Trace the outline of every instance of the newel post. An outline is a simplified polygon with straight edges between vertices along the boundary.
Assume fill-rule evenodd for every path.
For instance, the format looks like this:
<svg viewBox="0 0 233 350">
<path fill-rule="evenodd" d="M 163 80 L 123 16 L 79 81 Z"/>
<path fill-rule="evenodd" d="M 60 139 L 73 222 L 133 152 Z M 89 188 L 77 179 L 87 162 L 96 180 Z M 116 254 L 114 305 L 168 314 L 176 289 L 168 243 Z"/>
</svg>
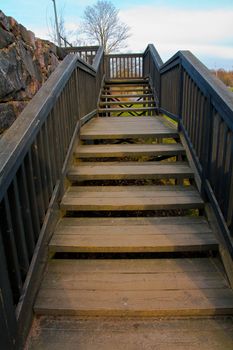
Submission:
<svg viewBox="0 0 233 350">
<path fill-rule="evenodd" d="M 178 104 L 178 113 L 177 113 L 179 118 L 178 127 L 178 131 L 181 131 L 181 126 L 180 124 L 182 120 L 182 116 L 183 102 L 183 93 L 184 93 L 183 89 L 184 83 L 183 85 L 184 77 L 184 70 L 182 64 L 182 60 L 180 56 L 179 71 L 179 78 L 178 87 L 179 91 L 178 98 L 179 99 Z"/>
<path fill-rule="evenodd" d="M 212 142 L 213 132 L 213 110 L 211 100 L 211 96 L 208 94 L 206 98 L 206 107 L 205 114 L 206 116 L 204 126 L 204 134 L 205 146 L 203 149 L 203 153 L 202 174 L 202 185 L 201 192 L 204 199 L 205 199 L 206 195 L 205 187 L 206 181 L 207 180 L 209 180 L 210 171 L 211 159 Z"/>
</svg>

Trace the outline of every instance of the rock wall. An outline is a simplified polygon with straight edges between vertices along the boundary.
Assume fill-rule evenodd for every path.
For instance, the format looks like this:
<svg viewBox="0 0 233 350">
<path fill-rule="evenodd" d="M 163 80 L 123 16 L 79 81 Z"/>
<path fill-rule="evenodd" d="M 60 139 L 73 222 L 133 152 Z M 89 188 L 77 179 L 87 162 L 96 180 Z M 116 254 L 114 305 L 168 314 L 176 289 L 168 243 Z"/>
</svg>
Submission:
<svg viewBox="0 0 233 350">
<path fill-rule="evenodd" d="M 28 30 L 11 17 L 8 17 L 0 10 L 0 133 L 4 132 L 14 121 L 23 109 L 45 81 L 56 67 L 62 57 L 62 51 L 49 41 L 42 40 L 35 37 L 34 33 Z"/>
</svg>

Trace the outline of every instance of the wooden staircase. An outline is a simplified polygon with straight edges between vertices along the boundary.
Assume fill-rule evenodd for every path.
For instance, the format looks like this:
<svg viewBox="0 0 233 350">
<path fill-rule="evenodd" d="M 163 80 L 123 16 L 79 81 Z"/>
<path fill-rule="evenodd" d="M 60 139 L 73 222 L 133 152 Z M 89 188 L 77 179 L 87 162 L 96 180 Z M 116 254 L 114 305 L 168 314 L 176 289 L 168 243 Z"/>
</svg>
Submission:
<svg viewBox="0 0 233 350">
<path fill-rule="evenodd" d="M 98 112 L 99 116 L 123 116 L 130 115 L 134 116 L 147 115 L 154 115 L 157 109 L 157 105 L 148 82 L 146 79 L 133 79 L 126 82 L 124 80 L 106 81 L 100 99 Z"/>
<path fill-rule="evenodd" d="M 176 125 L 163 116 L 156 116 L 156 104 L 147 81 L 136 80 L 125 83 L 119 82 L 107 82 L 101 96 L 98 114 L 105 117 L 95 117 L 81 128 L 80 141 L 74 152 L 74 158 L 67 175 L 69 185 L 62 199 L 60 207 L 63 214 L 49 244 L 50 258 L 47 269 L 38 294 L 34 309 L 37 315 L 73 316 L 168 317 L 186 316 L 190 317 L 231 315 L 233 311 L 233 294 L 218 255 L 218 244 L 205 214 L 205 204 L 195 185 L 194 172 L 187 159 L 185 149 L 180 140 Z"/>
</svg>

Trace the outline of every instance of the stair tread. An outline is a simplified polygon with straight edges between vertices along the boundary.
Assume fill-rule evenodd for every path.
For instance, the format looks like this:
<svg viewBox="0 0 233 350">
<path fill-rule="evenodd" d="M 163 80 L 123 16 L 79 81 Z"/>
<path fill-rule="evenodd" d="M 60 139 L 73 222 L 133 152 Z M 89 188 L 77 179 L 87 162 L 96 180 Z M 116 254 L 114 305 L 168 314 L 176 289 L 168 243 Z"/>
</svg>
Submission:
<svg viewBox="0 0 233 350">
<path fill-rule="evenodd" d="M 140 117 L 124 117 L 94 118 L 88 123 L 84 125 L 81 129 L 80 135 L 81 139 L 121 138 L 122 139 L 126 138 L 151 137 L 178 137 L 179 135 L 176 127 L 171 125 L 166 119 L 157 116 L 155 117 L 148 116 Z"/>
<path fill-rule="evenodd" d="M 98 162 L 97 164 L 94 162 L 86 164 L 86 162 L 81 165 L 71 167 L 68 172 L 67 176 L 71 180 L 81 181 L 87 179 L 100 179 L 104 180 L 109 179 L 147 179 L 164 178 L 181 177 L 179 178 L 191 177 L 194 175 L 193 171 L 187 163 L 180 164 L 169 162 L 166 163 L 154 162 Z"/>
<path fill-rule="evenodd" d="M 137 107 L 139 108 L 133 107 L 122 107 L 120 108 L 99 108 L 98 111 L 99 113 L 106 112 L 106 111 L 109 112 L 118 112 L 137 111 L 141 112 L 146 111 L 144 112 L 148 111 L 152 111 L 157 109 L 157 107 Z"/>
<path fill-rule="evenodd" d="M 35 327 L 41 331 L 34 332 L 31 339 L 29 339 L 29 349 L 39 350 L 62 350 L 67 349 L 72 350 L 76 350 L 78 345 L 78 350 L 116 350 L 155 349 L 155 343 L 157 350 L 165 350 L 169 349 L 176 350 L 232 350 L 233 338 L 233 320 L 231 316 L 227 317 L 223 316 L 216 318 L 163 318 L 150 317 L 134 318 L 123 317 L 119 318 L 111 317 L 60 317 L 49 316 L 37 318 L 34 322 Z"/>
<path fill-rule="evenodd" d="M 176 259 L 174 264 L 174 259 L 144 260 L 125 259 L 121 260 L 58 260 L 50 261 L 37 298 L 34 309 L 37 314 L 72 315 L 107 315 L 116 316 L 129 315 L 136 316 L 184 316 L 230 314 L 233 309 L 233 293 L 224 277 L 215 265 L 213 259 L 205 258 L 201 259 Z"/>
<path fill-rule="evenodd" d="M 189 208 L 203 208 L 204 203 L 196 189 L 191 188 L 187 188 L 180 186 L 100 186 L 72 186 L 66 192 L 61 202 L 61 208 L 67 210 L 98 210 L 102 211 L 109 210 L 153 210 Z"/>
<path fill-rule="evenodd" d="M 119 79 L 109 80 L 105 80 L 105 84 L 108 85 L 114 85 L 112 86 L 119 85 L 123 86 L 125 85 L 129 85 L 131 86 L 135 84 L 136 86 L 139 85 L 147 85 L 148 87 L 148 80 L 142 79 L 132 79 L 128 78 L 130 79 Z"/>
<path fill-rule="evenodd" d="M 100 106 L 104 106 L 105 105 L 109 106 L 116 105 L 116 106 L 121 105 L 138 105 L 155 104 L 155 102 L 154 100 L 140 101 L 126 100 L 123 100 L 119 101 L 111 101 L 100 102 Z M 130 106 L 129 108 L 131 108 Z"/>
<path fill-rule="evenodd" d="M 75 152 L 76 157 L 98 157 L 102 156 L 109 157 L 117 157 L 131 155 L 144 155 L 142 156 L 151 155 L 166 155 L 183 154 L 185 151 L 182 145 L 177 143 L 172 144 L 124 144 L 102 145 L 77 145 Z"/>
<path fill-rule="evenodd" d="M 51 251 L 68 252 L 163 252 L 186 251 L 200 251 L 212 249 L 217 249 L 218 245 L 216 240 L 207 222 L 203 220 L 182 220 L 165 220 L 146 218 L 140 221 L 132 219 L 127 221 L 123 220 L 124 224 L 122 226 L 122 219 L 115 220 L 110 218 L 103 223 L 103 220 L 96 221 L 96 225 L 86 224 L 89 218 L 82 222 L 77 219 L 64 218 L 58 224 L 49 245 Z"/>
<path fill-rule="evenodd" d="M 153 97 L 153 94 L 149 93 L 145 94 L 117 94 L 119 95 L 113 94 L 105 94 L 101 95 L 101 98 L 138 98 L 149 97 Z"/>
</svg>

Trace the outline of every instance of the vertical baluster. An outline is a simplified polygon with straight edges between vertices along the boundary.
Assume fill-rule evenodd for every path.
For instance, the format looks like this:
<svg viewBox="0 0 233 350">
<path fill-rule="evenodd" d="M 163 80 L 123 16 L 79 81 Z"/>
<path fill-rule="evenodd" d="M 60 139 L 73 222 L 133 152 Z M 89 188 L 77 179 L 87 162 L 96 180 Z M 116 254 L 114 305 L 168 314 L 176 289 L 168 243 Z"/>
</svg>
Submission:
<svg viewBox="0 0 233 350">
<path fill-rule="evenodd" d="M 19 198 L 18 185 L 16 177 L 15 177 L 12 184 L 9 189 L 9 204 L 12 215 L 12 221 L 14 234 L 16 243 L 16 247 L 18 252 L 18 259 L 19 259 L 21 275 L 23 279 L 25 278 L 29 267 L 29 255 L 28 253 L 24 227 L 23 222 L 21 208 L 21 204 Z"/>
<path fill-rule="evenodd" d="M 228 134 L 228 145 L 227 149 L 226 166 L 225 164 L 226 170 L 225 182 L 226 186 L 226 196 L 225 200 L 226 206 L 226 214 L 225 216 L 227 224 L 230 229 L 231 234 L 233 234 L 233 199 L 232 201 L 233 195 L 233 133 L 231 130 Z"/>
<path fill-rule="evenodd" d="M 35 246 L 35 240 L 32 221 L 32 216 L 30 204 L 29 200 L 28 189 L 26 180 L 27 176 L 25 172 L 25 167 L 23 162 L 17 174 L 18 184 L 19 184 L 18 189 L 20 203 L 21 205 L 22 219 L 24 227 L 24 234 L 25 236 L 29 260 L 32 258 Z"/>
<path fill-rule="evenodd" d="M 40 131 L 37 138 L 38 139 L 37 146 L 37 156 L 38 158 L 41 175 L 42 184 L 42 188 L 44 199 L 45 206 L 46 212 L 49 205 L 49 191 L 48 187 L 47 168 L 46 170 L 47 166 L 44 151 L 43 139 L 42 134 L 42 130 L 40 130 Z"/>
<path fill-rule="evenodd" d="M 12 214 L 9 203 L 8 194 L 7 191 L 4 198 L 1 204 L 1 208 L 2 212 L 1 222 L 2 238 L 5 249 L 7 252 L 6 256 L 9 273 L 10 280 L 14 301 L 17 302 L 20 295 L 23 283 L 21 275 L 19 256 L 18 258 L 17 244 L 15 239 L 12 218 Z"/>
<path fill-rule="evenodd" d="M 55 135 L 56 131 L 55 130 L 55 125 L 53 128 L 52 119 L 52 112 L 50 112 L 47 121 L 46 136 L 48 144 L 48 149 L 50 158 L 51 166 L 51 172 L 53 188 L 56 184 L 58 174 L 57 171 L 57 159 L 56 161 L 57 155 L 55 151 Z"/>
<path fill-rule="evenodd" d="M 32 162 L 31 166 L 33 170 L 36 195 L 38 206 L 40 218 L 40 223 L 43 223 L 44 218 L 46 210 L 46 204 L 44 198 L 42 181 L 38 155 L 38 149 L 37 142 L 35 141 L 31 149 L 31 154 L 29 153 L 31 157 L 30 161 Z"/>
<path fill-rule="evenodd" d="M 33 227 L 33 230 L 35 238 L 35 242 L 36 242 L 39 236 L 40 230 L 40 214 L 39 202 L 37 202 L 36 194 L 34 177 L 33 173 L 32 164 L 31 153 L 30 150 L 25 158 L 25 169 L 27 186 L 30 204 Z"/>
<path fill-rule="evenodd" d="M 0 331 L 1 349 L 13 349 L 15 344 L 15 339 L 16 335 L 17 327 L 13 297 L 10 283 L 9 279 L 9 275 L 7 266 L 6 257 L 8 253 L 5 249 L 2 238 L 2 233 L 0 228 L 0 292 L 1 290 L 0 297 Z"/>
<path fill-rule="evenodd" d="M 224 205 L 225 198 L 225 194 L 223 190 L 223 185 L 225 181 L 225 173 L 224 168 L 225 170 L 226 153 L 227 143 L 226 145 L 227 139 L 227 132 L 228 130 L 226 125 L 222 119 L 220 122 L 218 147 L 218 151 L 217 164 L 218 174 L 216 184 L 217 187 L 216 192 L 216 196 L 218 199 L 219 204 L 221 209 L 223 209 Z"/>
<path fill-rule="evenodd" d="M 48 129 L 47 120 L 46 120 L 42 129 L 42 133 L 41 134 L 43 147 L 45 160 L 46 169 L 47 177 L 47 184 L 49 195 L 49 199 L 51 198 L 53 191 L 53 184 L 52 169 L 50 156 L 50 152 L 48 138 Z"/>
</svg>

